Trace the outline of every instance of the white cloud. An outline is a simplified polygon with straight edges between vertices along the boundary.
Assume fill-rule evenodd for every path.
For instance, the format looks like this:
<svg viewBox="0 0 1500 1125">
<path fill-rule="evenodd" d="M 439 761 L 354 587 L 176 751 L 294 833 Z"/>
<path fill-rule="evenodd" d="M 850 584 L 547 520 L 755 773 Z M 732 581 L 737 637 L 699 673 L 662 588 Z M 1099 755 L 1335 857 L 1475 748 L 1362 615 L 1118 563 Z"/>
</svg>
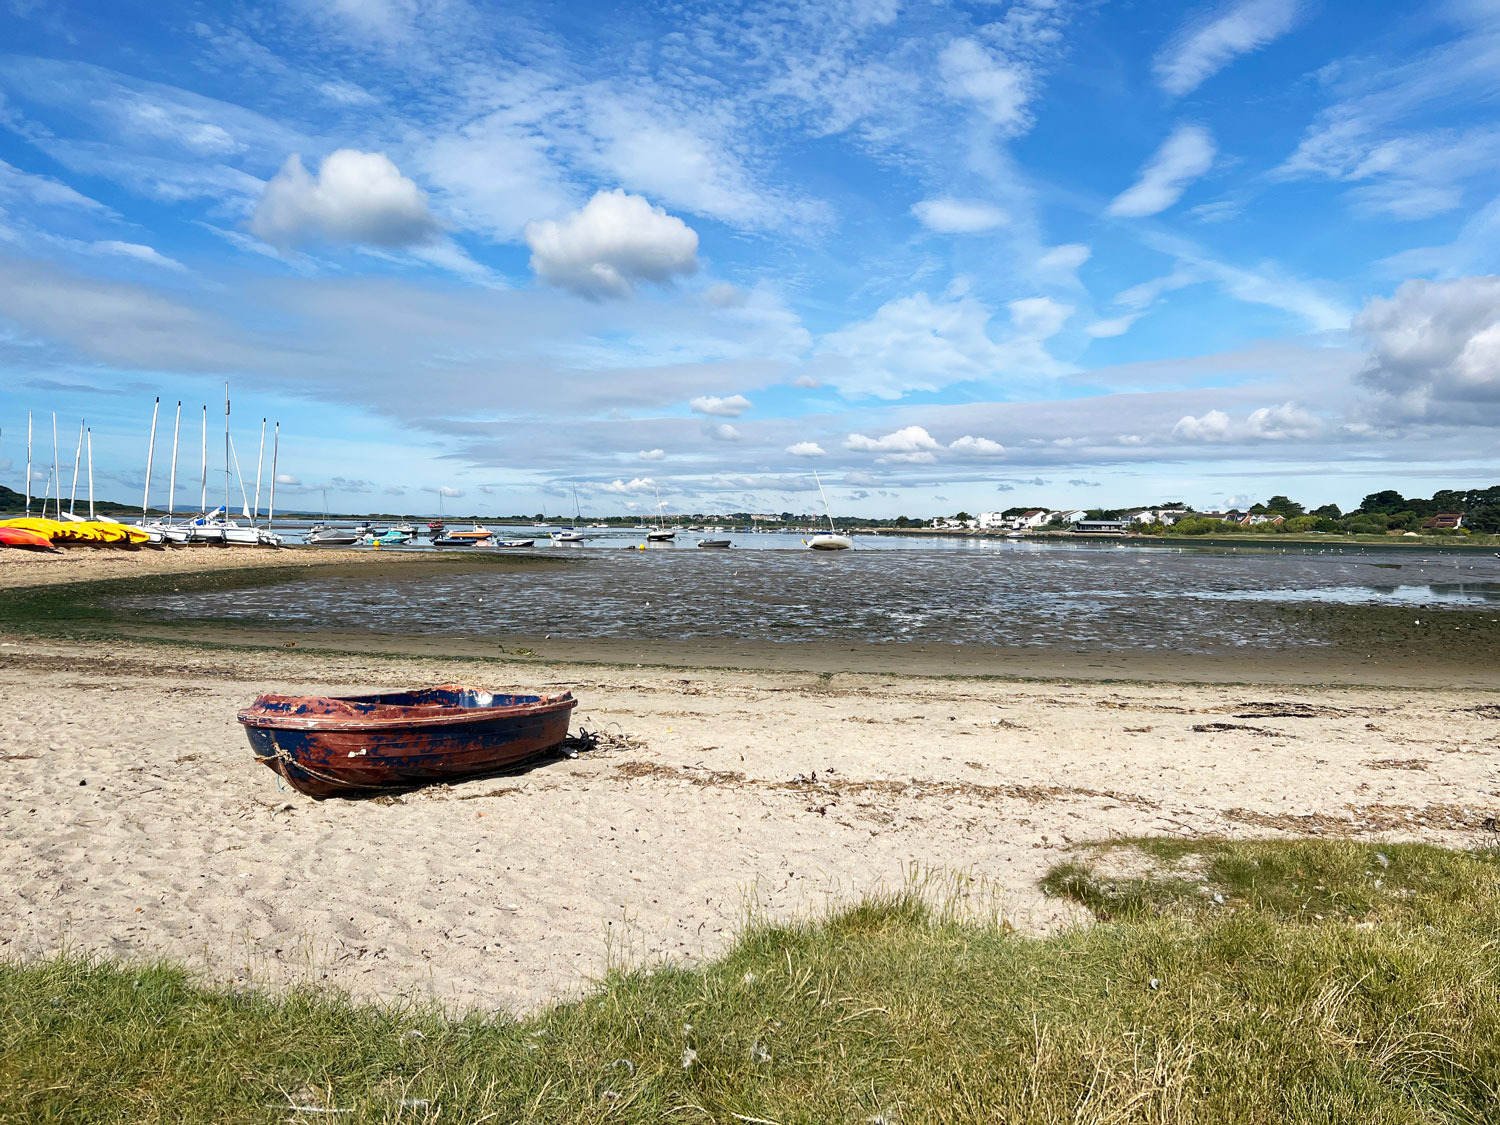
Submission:
<svg viewBox="0 0 1500 1125">
<path fill-rule="evenodd" d="M 649 478 L 634 478 L 627 482 L 621 479 L 617 479 L 611 483 L 601 484 L 596 487 L 600 491 L 624 495 L 648 494 L 655 493 L 657 486 L 653 479 Z"/>
<path fill-rule="evenodd" d="M 1125 334 L 1142 314 L 1138 313 L 1129 313 L 1117 317 L 1101 319 L 1093 322 L 1085 327 L 1086 334 L 1093 338 L 1111 338 Z"/>
<path fill-rule="evenodd" d="M 318 87 L 319 91 L 326 99 L 335 104 L 345 106 L 371 106 L 379 100 L 368 91 L 354 83 L 339 79 L 321 82 Z"/>
<path fill-rule="evenodd" d="M 707 428 L 706 432 L 713 440 L 723 442 L 732 442 L 740 440 L 741 435 L 735 427 L 727 423 L 722 423 Z"/>
<path fill-rule="evenodd" d="M 644 461 L 659 461 L 664 459 L 665 455 L 664 450 L 659 448 L 648 450 L 642 450 L 637 453 L 637 459 Z"/>
<path fill-rule="evenodd" d="M 268 242 L 283 248 L 309 240 L 368 244 L 388 248 L 408 247 L 433 241 L 439 228 L 429 211 L 424 193 L 385 155 L 341 148 L 325 158 L 315 179 L 305 169 L 299 156 L 293 153 L 265 189 L 250 221 L 251 231 Z"/>
<path fill-rule="evenodd" d="M 291 474 L 282 473 L 277 475 L 275 479 L 277 483 L 290 486 L 299 486 L 301 483 L 301 479 Z"/>
<path fill-rule="evenodd" d="M 990 458 L 1004 456 L 1005 450 L 1003 445 L 990 439 L 965 435 L 950 443 L 948 448 L 959 455 L 978 458 Z"/>
<path fill-rule="evenodd" d="M 1500 402 L 1500 276 L 1489 275 L 1444 281 L 1411 280 L 1400 286 L 1391 298 L 1373 298 L 1356 319 L 1355 326 L 1370 341 L 1370 356 L 1359 377 L 1362 383 L 1395 398 L 1406 413 L 1415 416 L 1437 415 L 1468 422 L 1493 422 L 1493 411 L 1481 417 L 1474 415 L 1473 404 Z"/>
<path fill-rule="evenodd" d="M 913 205 L 911 212 L 925 227 L 940 233 L 976 233 L 991 230 L 1009 223 L 1008 215 L 1001 209 L 984 201 L 947 198 L 934 198 L 921 201 Z"/>
<path fill-rule="evenodd" d="M 1074 309 L 1045 297 L 1021 299 L 1008 304 L 1013 332 L 1001 343 L 989 336 L 990 309 L 970 295 L 949 301 L 935 301 L 924 292 L 885 303 L 869 318 L 824 336 L 818 347 L 813 366 L 816 376 L 845 394 L 868 394 L 894 399 L 911 390 L 933 390 L 961 381 L 994 377 L 1003 371 L 1025 374 L 1058 374 L 1063 368 L 1045 351 L 1044 342 L 1056 333 Z"/>
<path fill-rule="evenodd" d="M 1211 410 L 1200 416 L 1184 416 L 1173 426 L 1172 435 L 1177 438 L 1191 441 L 1222 442 L 1231 440 L 1231 420 L 1225 412 L 1217 410 Z"/>
<path fill-rule="evenodd" d="M 802 441 L 786 447 L 786 452 L 794 456 L 805 457 L 820 457 L 826 455 L 824 450 L 817 442 L 807 441 Z"/>
<path fill-rule="evenodd" d="M 1247 419 L 1246 430 L 1250 437 L 1269 440 L 1302 439 L 1317 436 L 1322 430 L 1322 423 L 1315 417 L 1292 402 L 1288 402 L 1279 406 L 1259 408 L 1251 413 Z"/>
<path fill-rule="evenodd" d="M 105 212 L 109 209 L 60 181 L 41 175 L 25 172 L 0 159 L 0 200 L 22 200 L 36 205 L 75 207 L 86 211 Z"/>
<path fill-rule="evenodd" d="M 1212 166 L 1216 149 L 1211 133 L 1201 126 L 1181 125 L 1170 135 L 1143 169 L 1137 182 L 1111 202 L 1107 210 L 1109 214 L 1124 217 L 1143 217 L 1156 214 L 1175 204 L 1181 197 L 1189 183 L 1206 173 Z"/>
<path fill-rule="evenodd" d="M 1299 14 L 1299 0 L 1239 0 L 1183 27 L 1155 58 L 1153 70 L 1159 84 L 1168 93 L 1178 97 L 1189 93 L 1239 56 L 1261 48 L 1287 32 L 1294 26 Z"/>
<path fill-rule="evenodd" d="M 1079 243 L 1071 243 L 1051 247 L 1037 260 L 1036 268 L 1043 273 L 1061 276 L 1076 283 L 1076 271 L 1090 259 L 1092 252 L 1088 245 Z"/>
<path fill-rule="evenodd" d="M 111 240 L 92 242 L 91 247 L 98 252 L 118 256 L 127 257 L 143 263 L 181 272 L 186 270 L 182 263 L 161 254 L 150 246 Z"/>
<path fill-rule="evenodd" d="M 995 124 L 1010 132 L 1019 132 L 1030 122 L 1024 110 L 1030 94 L 1029 73 L 1025 67 L 995 56 L 974 39 L 960 38 L 953 41 L 942 53 L 939 60 L 940 70 L 950 94 L 972 101 L 981 113 Z"/>
<path fill-rule="evenodd" d="M 844 442 L 844 448 L 857 452 L 902 453 L 908 454 L 938 450 L 942 446 L 922 427 L 913 425 L 898 430 L 879 438 L 873 438 L 857 433 L 851 433 Z"/>
<path fill-rule="evenodd" d="M 525 238 L 532 251 L 531 266 L 541 280 L 592 299 L 630 296 L 635 281 L 668 284 L 675 276 L 693 274 L 697 269 L 698 236 L 687 224 L 639 196 L 617 189 L 598 192 L 583 208 L 560 221 L 546 220 L 526 224 Z"/>
<path fill-rule="evenodd" d="M 708 396 L 694 397 L 689 404 L 691 410 L 696 413 L 712 416 L 735 418 L 754 407 L 752 402 L 742 395 L 738 394 L 726 397 Z"/>
</svg>

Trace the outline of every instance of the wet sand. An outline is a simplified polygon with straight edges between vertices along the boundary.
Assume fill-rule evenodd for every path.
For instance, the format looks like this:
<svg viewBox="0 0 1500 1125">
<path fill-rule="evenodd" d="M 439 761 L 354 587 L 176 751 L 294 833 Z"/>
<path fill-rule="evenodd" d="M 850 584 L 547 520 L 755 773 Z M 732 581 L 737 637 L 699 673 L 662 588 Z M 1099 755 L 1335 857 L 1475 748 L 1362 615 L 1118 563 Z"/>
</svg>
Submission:
<svg viewBox="0 0 1500 1125">
<path fill-rule="evenodd" d="M 1036 891 L 1036 880 L 1076 842 L 1126 835 L 1335 835 L 1467 845 L 1494 840 L 1500 696 L 1480 687 L 1439 686 L 1422 658 L 1380 665 L 1386 687 L 1327 686 L 1329 668 L 1306 667 L 1312 687 L 1289 684 L 1287 670 L 1240 664 L 1235 684 L 1095 682 L 1037 661 L 991 680 L 966 672 L 957 653 L 941 679 L 904 653 L 806 653 L 811 669 L 793 668 L 786 645 L 768 646 L 762 668 L 733 646 L 678 647 L 674 654 L 623 645 L 601 664 L 599 646 L 537 640 L 530 653 L 441 651 L 384 638 L 265 634 L 223 629 L 216 641 L 259 640 L 271 648 L 211 647 L 172 629 L 169 643 L 51 635 L 13 620 L 0 626 L 0 755 L 7 768 L 7 798 L 0 806 L 0 957 L 35 957 L 64 948 L 138 958 L 167 955 L 222 981 L 330 983 L 362 996 L 428 998 L 456 1007 L 525 1009 L 580 989 L 610 961 L 694 960 L 720 951 L 748 907 L 782 918 L 902 882 L 913 868 L 978 876 L 1014 925 L 1040 933 L 1077 919 Z M 376 800 L 316 802 L 284 789 L 252 756 L 233 714 L 261 691 L 324 692 L 453 680 L 498 687 L 571 688 L 581 700 L 573 725 L 614 735 L 617 748 L 546 761 L 522 772 Z M 1096 654 L 1094 664 L 1119 659 L 1128 678 L 1144 678 L 1128 654 Z"/>
</svg>

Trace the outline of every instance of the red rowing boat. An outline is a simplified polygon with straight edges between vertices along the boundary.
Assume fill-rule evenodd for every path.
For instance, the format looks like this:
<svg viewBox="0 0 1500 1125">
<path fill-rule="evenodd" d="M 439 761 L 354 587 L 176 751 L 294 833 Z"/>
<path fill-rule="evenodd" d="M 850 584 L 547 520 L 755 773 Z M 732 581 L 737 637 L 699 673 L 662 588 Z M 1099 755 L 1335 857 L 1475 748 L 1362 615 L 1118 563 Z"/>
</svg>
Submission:
<svg viewBox="0 0 1500 1125">
<path fill-rule="evenodd" d="M 570 713 L 578 703 L 569 692 L 549 696 L 496 694 L 457 684 L 424 689 L 348 697 L 259 696 L 252 706 L 237 713 L 257 758 L 298 790 L 311 796 L 352 795 L 459 779 L 497 770 L 554 748 L 566 739 Z"/>
</svg>

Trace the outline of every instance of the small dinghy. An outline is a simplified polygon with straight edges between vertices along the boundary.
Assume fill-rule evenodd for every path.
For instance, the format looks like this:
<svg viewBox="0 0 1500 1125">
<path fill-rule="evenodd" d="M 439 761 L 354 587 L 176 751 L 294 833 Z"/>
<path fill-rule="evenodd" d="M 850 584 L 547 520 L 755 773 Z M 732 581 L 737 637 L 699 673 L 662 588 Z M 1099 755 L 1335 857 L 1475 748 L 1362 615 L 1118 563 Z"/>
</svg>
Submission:
<svg viewBox="0 0 1500 1125">
<path fill-rule="evenodd" d="M 263 695 L 238 714 L 257 758 L 298 790 L 313 797 L 364 794 L 462 778 L 494 771 L 554 748 L 566 739 L 571 710 L 578 704 L 569 692 L 553 695 L 499 695 L 459 684 L 424 689 L 349 697 L 306 697 Z"/>
<path fill-rule="evenodd" d="M 722 549 L 728 549 L 731 545 L 730 539 L 702 539 L 696 544 L 699 548 Z"/>
</svg>

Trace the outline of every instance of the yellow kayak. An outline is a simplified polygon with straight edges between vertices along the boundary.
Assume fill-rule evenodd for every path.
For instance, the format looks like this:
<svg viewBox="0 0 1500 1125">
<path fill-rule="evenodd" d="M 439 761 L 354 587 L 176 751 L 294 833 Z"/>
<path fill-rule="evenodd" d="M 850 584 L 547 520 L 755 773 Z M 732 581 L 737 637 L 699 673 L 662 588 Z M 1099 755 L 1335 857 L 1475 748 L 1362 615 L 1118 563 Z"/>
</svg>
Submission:
<svg viewBox="0 0 1500 1125">
<path fill-rule="evenodd" d="M 139 544 L 149 542 L 150 535 L 142 529 L 123 524 L 106 521 L 79 521 L 69 522 L 33 517 L 23 517 L 0 522 L 0 527 L 10 527 L 30 531 L 43 536 L 56 543 Z"/>
</svg>

